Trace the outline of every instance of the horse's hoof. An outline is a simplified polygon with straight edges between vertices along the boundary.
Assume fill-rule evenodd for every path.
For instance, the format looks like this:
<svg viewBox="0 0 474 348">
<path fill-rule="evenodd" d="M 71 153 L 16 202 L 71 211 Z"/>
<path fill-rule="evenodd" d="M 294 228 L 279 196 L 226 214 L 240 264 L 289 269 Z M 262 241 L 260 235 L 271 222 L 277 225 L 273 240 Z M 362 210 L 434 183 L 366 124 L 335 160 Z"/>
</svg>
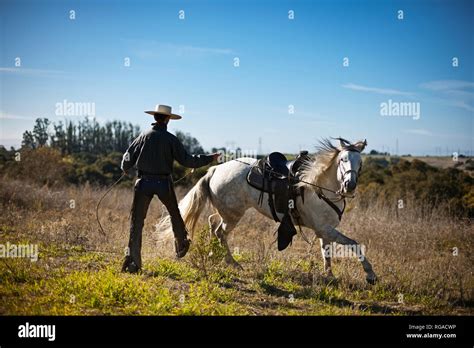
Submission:
<svg viewBox="0 0 474 348">
<path fill-rule="evenodd" d="M 233 260 L 231 261 L 227 261 L 227 264 L 236 270 L 238 270 L 243 271 L 244 269 L 243 268 L 237 261 Z"/>
<path fill-rule="evenodd" d="M 325 283 L 329 284 L 333 284 L 337 283 L 338 280 L 337 279 L 332 272 L 328 272 L 324 277 Z"/>
<path fill-rule="evenodd" d="M 237 262 L 236 262 L 232 264 L 232 267 L 237 270 L 242 271 L 244 271 L 244 268 Z"/>
<path fill-rule="evenodd" d="M 367 283 L 371 285 L 375 285 L 377 283 L 378 279 L 376 275 L 372 275 L 374 276 L 367 276 L 366 279 Z"/>
</svg>

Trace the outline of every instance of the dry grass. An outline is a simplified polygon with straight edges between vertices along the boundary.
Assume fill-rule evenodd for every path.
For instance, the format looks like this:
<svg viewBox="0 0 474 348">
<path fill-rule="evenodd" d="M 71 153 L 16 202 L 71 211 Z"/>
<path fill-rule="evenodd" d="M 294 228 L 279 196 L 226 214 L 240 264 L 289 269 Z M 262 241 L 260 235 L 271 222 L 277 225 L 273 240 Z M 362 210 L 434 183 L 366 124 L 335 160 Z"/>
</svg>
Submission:
<svg viewBox="0 0 474 348">
<path fill-rule="evenodd" d="M 440 210 L 420 218 L 418 209 L 394 211 L 376 203 L 368 210 L 349 209 L 343 219 L 340 229 L 367 247 L 367 255 L 380 279 L 376 286 L 365 284 L 363 271 L 356 259 L 334 259 L 333 267 L 337 282 L 323 276 L 319 242 L 310 248 L 299 236 L 285 252 L 278 252 L 274 243 L 275 223 L 251 211 L 246 214 L 228 242 L 245 270 L 239 272 L 227 268 L 218 260 L 202 254 L 214 250 L 215 255 L 220 255 L 214 244 L 202 238 L 200 247 L 195 246 L 190 255 L 180 262 L 172 260 L 172 245 L 167 241 L 162 241 L 154 231 L 154 225 L 162 215 L 161 204 L 154 198 L 149 210 L 144 230 L 143 242 L 144 274 L 136 276 L 124 275 L 118 272 L 124 249 L 128 241 L 128 219 L 132 196 L 132 189 L 120 188 L 112 191 L 102 203 L 100 215 L 107 237 L 100 236 L 95 217 L 95 205 L 104 190 L 89 186 L 52 189 L 31 186 L 19 181 L 1 181 L 0 190 L 2 213 L 0 220 L 0 243 L 39 243 L 40 260 L 34 264 L 22 259 L 2 259 L 0 278 L 0 313 L 5 314 L 248 314 L 266 315 L 389 314 L 473 314 L 473 232 L 471 222 L 451 219 Z M 72 293 L 75 297 L 74 304 L 69 300 Z M 458 249 L 457 256 L 453 255 L 453 247 Z"/>
</svg>

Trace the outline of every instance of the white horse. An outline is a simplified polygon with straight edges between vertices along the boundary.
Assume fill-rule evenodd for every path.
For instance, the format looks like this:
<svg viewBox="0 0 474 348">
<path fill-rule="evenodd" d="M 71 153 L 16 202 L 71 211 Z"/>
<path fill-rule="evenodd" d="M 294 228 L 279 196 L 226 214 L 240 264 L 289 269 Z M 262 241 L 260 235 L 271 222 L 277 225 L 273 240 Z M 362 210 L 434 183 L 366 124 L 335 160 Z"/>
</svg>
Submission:
<svg viewBox="0 0 474 348">
<path fill-rule="evenodd" d="M 355 191 L 362 163 L 360 152 L 364 150 L 367 143 L 362 141 L 352 144 L 346 140 L 339 138 L 341 146 L 337 147 L 327 140 L 323 140 L 320 145 L 317 154 L 303 165 L 301 171 L 301 181 L 298 185 L 305 187 L 304 194 L 304 204 L 301 197 L 297 197 L 295 204 L 300 216 L 300 224 L 312 230 L 320 240 L 325 272 L 329 276 L 333 276 L 331 269 L 331 255 L 327 251 L 333 242 L 354 247 L 359 247 L 357 242 L 347 237 L 343 233 L 336 229 L 340 222 L 338 212 L 317 194 L 321 191 L 341 211 L 345 203 L 343 198 L 347 195 L 351 195 Z M 260 192 L 247 183 L 246 178 L 251 165 L 257 161 L 252 158 L 240 158 L 210 168 L 205 176 L 201 178 L 180 202 L 179 207 L 186 226 L 191 235 L 204 208 L 209 202 L 217 211 L 209 217 L 211 230 L 227 250 L 226 262 L 234 266 L 241 267 L 233 258 L 227 242 L 227 237 L 248 209 L 252 207 L 268 218 L 272 218 L 272 214 L 267 202 L 268 195 L 266 192 L 262 205 L 258 204 Z M 373 284 L 377 278 L 370 263 L 364 255 L 358 257 L 366 274 L 366 281 Z M 157 224 L 158 229 L 165 233 L 171 233 L 170 218 L 166 217 Z M 281 220 L 283 214 L 277 214 Z"/>
</svg>

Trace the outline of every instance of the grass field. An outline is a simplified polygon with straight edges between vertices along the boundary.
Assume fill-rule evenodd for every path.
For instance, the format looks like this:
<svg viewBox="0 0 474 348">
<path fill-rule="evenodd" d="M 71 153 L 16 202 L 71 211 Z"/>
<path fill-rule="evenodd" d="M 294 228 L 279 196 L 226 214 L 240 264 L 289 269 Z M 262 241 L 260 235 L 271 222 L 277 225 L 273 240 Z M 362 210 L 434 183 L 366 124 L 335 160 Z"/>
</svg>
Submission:
<svg viewBox="0 0 474 348">
<path fill-rule="evenodd" d="M 473 314 L 473 232 L 471 222 L 449 218 L 441 209 L 422 216 L 417 209 L 394 210 L 375 204 L 368 210 L 361 210 L 351 203 L 342 221 L 341 230 L 367 247 L 367 255 L 381 281 L 372 287 L 365 282 L 363 270 L 355 258 L 335 258 L 332 267 L 337 280 L 327 278 L 323 273 L 319 242 L 309 245 L 299 236 L 287 250 L 278 253 L 274 241 L 275 223 L 249 210 L 230 238 L 230 247 L 245 270 L 239 271 L 227 267 L 222 261 L 223 251 L 217 241 L 210 239 L 204 225 L 193 237 L 193 246 L 189 254 L 181 261 L 174 260 L 170 241 L 162 240 L 153 227 L 163 214 L 157 198 L 151 204 L 144 230 L 143 246 L 144 272 L 138 276 L 119 273 L 128 237 L 128 217 L 133 191 L 128 188 L 117 188 L 104 201 L 99 214 L 108 236 L 100 236 L 95 218 L 95 205 L 104 190 L 88 186 L 57 189 L 33 186 L 19 181 L 1 181 L 0 190 L 2 213 L 0 219 L 0 243 L 38 244 L 39 258 L 37 262 L 22 258 L 0 258 L 0 315 L 98 315 L 102 314 L 127 315 L 390 315 Z M 309 230 L 306 234 L 312 240 Z"/>
</svg>

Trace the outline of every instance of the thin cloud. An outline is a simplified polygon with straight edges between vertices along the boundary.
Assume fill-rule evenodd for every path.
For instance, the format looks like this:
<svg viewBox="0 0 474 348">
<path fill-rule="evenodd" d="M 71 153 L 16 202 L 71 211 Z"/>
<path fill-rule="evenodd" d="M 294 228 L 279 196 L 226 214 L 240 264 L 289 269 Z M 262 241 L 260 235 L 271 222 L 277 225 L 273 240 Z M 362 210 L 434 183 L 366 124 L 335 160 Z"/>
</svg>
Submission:
<svg viewBox="0 0 474 348">
<path fill-rule="evenodd" d="M 448 105 L 456 107 L 467 110 L 467 111 L 474 112 L 474 106 L 470 105 L 468 102 L 461 100 L 456 100 L 452 101 L 447 101 L 447 103 Z"/>
<path fill-rule="evenodd" d="M 34 69 L 18 67 L 0 67 L 0 73 L 15 74 L 31 76 L 39 76 L 45 77 L 47 76 L 52 77 L 63 76 L 67 74 L 63 71 L 55 70 L 37 69 Z"/>
<path fill-rule="evenodd" d="M 192 57 L 201 56 L 224 55 L 236 54 L 231 48 L 207 47 L 182 44 L 176 44 L 160 42 L 153 40 L 134 40 L 124 39 L 123 41 L 127 42 L 131 47 L 137 57 L 144 59 L 156 58 L 167 55 L 168 56 L 187 56 Z"/>
<path fill-rule="evenodd" d="M 437 97 L 435 100 L 449 106 L 463 109 L 473 113 L 474 109 L 474 82 L 462 80 L 437 80 L 419 84 L 421 88 L 432 91 Z"/>
<path fill-rule="evenodd" d="M 434 133 L 426 129 L 404 129 L 403 132 L 405 133 L 423 136 L 434 137 L 439 138 L 456 139 L 456 140 L 463 139 L 473 139 L 473 137 L 468 135 L 465 135 L 457 133 Z"/>
<path fill-rule="evenodd" d="M 395 95 L 412 96 L 413 94 L 414 93 L 402 91 L 394 89 L 390 89 L 364 86 L 351 83 L 348 83 L 341 86 L 344 88 L 349 89 L 357 91 L 373 93 L 385 95 Z"/>
<path fill-rule="evenodd" d="M 170 45 L 174 50 L 180 54 L 184 54 L 188 53 L 195 54 L 202 54 L 223 55 L 229 55 L 233 53 L 234 52 L 230 49 L 226 48 L 218 48 L 200 47 L 196 46 L 180 45 L 182 46 L 174 45 Z"/>
<path fill-rule="evenodd" d="M 403 131 L 406 133 L 418 135 L 428 136 L 432 136 L 435 135 L 431 132 L 425 129 L 407 129 Z"/>
<path fill-rule="evenodd" d="M 435 91 L 447 91 L 467 89 L 474 88 L 474 82 L 469 81 L 457 80 L 438 80 L 434 81 L 431 81 L 420 84 L 421 88 L 427 89 Z"/>
</svg>

